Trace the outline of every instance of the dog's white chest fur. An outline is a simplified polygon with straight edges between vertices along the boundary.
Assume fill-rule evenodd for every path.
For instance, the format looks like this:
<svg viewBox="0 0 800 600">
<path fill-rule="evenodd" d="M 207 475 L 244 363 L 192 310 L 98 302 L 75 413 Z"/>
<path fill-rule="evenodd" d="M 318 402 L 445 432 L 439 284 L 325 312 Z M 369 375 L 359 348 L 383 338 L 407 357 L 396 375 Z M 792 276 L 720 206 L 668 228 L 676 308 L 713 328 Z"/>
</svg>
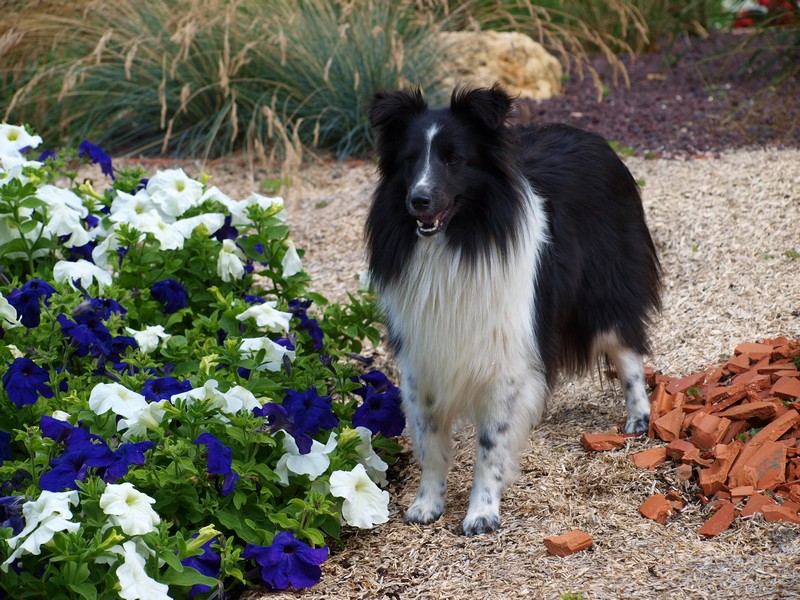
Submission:
<svg viewBox="0 0 800 600">
<path fill-rule="evenodd" d="M 546 239 L 543 211 L 538 210 L 541 200 L 527 188 L 529 204 L 519 237 L 504 260 L 495 252 L 474 261 L 464 260 L 448 246 L 442 235 L 418 240 L 412 257 L 399 280 L 382 291 L 381 298 L 390 326 L 403 342 L 397 359 L 406 385 L 412 387 L 417 398 L 434 404 L 434 410 L 449 419 L 458 416 L 478 417 L 487 389 L 505 375 L 526 370 L 539 360 L 534 328 L 534 288 L 540 250 Z"/>
</svg>

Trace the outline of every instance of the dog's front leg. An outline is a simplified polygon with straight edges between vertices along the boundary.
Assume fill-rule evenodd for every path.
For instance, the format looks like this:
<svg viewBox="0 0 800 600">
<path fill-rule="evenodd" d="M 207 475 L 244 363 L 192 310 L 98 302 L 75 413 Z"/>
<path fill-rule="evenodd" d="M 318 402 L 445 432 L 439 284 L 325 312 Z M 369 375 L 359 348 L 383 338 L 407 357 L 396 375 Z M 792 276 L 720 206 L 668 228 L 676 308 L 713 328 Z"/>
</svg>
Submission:
<svg viewBox="0 0 800 600">
<path fill-rule="evenodd" d="M 477 427 L 477 453 L 473 484 L 467 514 L 463 522 L 463 531 L 468 537 L 496 530 L 500 524 L 500 499 L 506 485 L 515 478 L 518 472 L 519 455 L 526 445 L 531 428 L 539 422 L 544 411 L 548 392 L 543 372 L 532 370 L 518 377 L 508 377 L 495 385 L 482 409 Z"/>
<path fill-rule="evenodd" d="M 403 403 L 414 445 L 414 453 L 421 469 L 419 489 L 416 498 L 405 514 L 405 522 L 424 524 L 437 520 L 444 512 L 446 500 L 447 478 L 452 456 L 450 423 L 445 422 L 439 417 L 434 409 L 434 397 L 425 395 L 419 396 L 411 382 L 405 382 L 404 386 Z"/>
</svg>

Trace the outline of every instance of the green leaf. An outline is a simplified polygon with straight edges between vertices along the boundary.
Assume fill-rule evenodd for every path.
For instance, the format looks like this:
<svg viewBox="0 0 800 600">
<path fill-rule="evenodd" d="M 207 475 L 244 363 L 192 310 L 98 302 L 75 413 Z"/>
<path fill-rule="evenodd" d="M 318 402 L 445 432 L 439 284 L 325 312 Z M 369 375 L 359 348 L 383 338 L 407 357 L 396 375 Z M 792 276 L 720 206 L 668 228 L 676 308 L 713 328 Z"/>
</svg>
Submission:
<svg viewBox="0 0 800 600">
<path fill-rule="evenodd" d="M 68 583 L 67 586 L 70 590 L 74 592 L 80 597 L 89 600 L 95 600 L 97 597 L 97 586 L 88 582 L 78 584 L 72 583 Z"/>
<path fill-rule="evenodd" d="M 192 567 L 185 567 L 182 571 L 168 570 L 159 575 L 159 581 L 164 584 L 188 587 L 199 584 L 209 586 L 213 588 L 217 587 L 220 581 L 215 578 L 209 577 L 204 575 Z"/>
</svg>

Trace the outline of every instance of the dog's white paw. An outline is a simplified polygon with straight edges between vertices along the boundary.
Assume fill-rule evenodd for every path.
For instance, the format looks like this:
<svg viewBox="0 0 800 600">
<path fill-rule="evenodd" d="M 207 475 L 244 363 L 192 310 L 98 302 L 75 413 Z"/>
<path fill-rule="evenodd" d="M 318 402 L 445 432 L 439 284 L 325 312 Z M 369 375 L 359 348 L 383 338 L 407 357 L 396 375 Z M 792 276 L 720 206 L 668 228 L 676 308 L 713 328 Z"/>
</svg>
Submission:
<svg viewBox="0 0 800 600">
<path fill-rule="evenodd" d="M 431 501 L 418 497 L 407 510 L 404 516 L 404 520 L 408 523 L 423 524 L 427 524 L 437 520 L 443 515 L 445 505 L 443 500 Z"/>
<path fill-rule="evenodd" d="M 465 535 L 470 537 L 494 531 L 498 529 L 500 525 L 500 517 L 499 513 L 492 513 L 473 515 L 468 513 L 462 524 L 463 531 Z"/>
<path fill-rule="evenodd" d="M 647 414 L 632 415 L 627 418 L 625 429 L 625 433 L 646 433 L 649 428 L 649 413 Z"/>
</svg>

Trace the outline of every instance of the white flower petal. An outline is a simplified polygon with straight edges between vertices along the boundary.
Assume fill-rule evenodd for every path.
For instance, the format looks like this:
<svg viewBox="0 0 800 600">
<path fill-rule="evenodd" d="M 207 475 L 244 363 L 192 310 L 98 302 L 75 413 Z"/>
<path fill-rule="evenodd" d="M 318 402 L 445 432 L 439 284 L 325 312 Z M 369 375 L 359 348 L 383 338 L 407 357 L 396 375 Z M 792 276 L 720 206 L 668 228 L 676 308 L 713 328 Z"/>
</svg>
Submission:
<svg viewBox="0 0 800 600">
<path fill-rule="evenodd" d="M 271 332 L 288 332 L 292 313 L 279 311 L 275 309 L 276 301 L 269 301 L 264 303 L 251 306 L 235 317 L 237 320 L 244 321 L 250 318 L 255 319 L 257 327 L 264 327 Z"/>
<path fill-rule="evenodd" d="M 146 563 L 145 558 L 138 553 L 135 541 L 129 540 L 122 545 L 122 550 L 124 562 L 117 568 L 116 573 L 120 584 L 119 596 L 125 600 L 172 600 L 168 593 L 169 589 L 167 585 L 158 582 L 146 574 L 144 567 Z"/>
<path fill-rule="evenodd" d="M 330 493 L 335 496 L 344 498 L 342 510 L 342 516 L 349 525 L 361 528 L 371 528 L 375 525 L 387 522 L 389 518 L 388 506 L 389 500 L 388 492 L 381 490 L 369 477 L 363 465 L 359 463 L 351 472 L 336 471 L 330 475 Z"/>
<path fill-rule="evenodd" d="M 104 513 L 109 516 L 112 524 L 120 526 L 123 532 L 129 535 L 142 535 L 155 531 L 160 521 L 159 515 L 150 506 L 155 503 L 154 499 L 136 489 L 129 481 L 121 484 L 108 484 L 100 499 L 99 504 Z"/>
<path fill-rule="evenodd" d="M 94 280 L 97 282 L 101 294 L 104 287 L 112 285 L 112 279 L 111 274 L 99 267 L 83 259 L 77 261 L 58 261 L 53 268 L 53 276 L 56 282 L 60 283 L 69 282 L 74 288 L 75 286 L 73 282 L 77 280 L 84 289 L 88 289 Z"/>
<path fill-rule="evenodd" d="M 290 277 L 302 271 L 303 268 L 302 263 L 295 246 L 293 242 L 290 240 L 286 242 L 287 245 L 287 249 L 281 262 L 283 270 L 282 276 L 285 278 Z"/>
<path fill-rule="evenodd" d="M 91 390 L 89 401 L 89 408 L 98 415 L 111 411 L 118 415 L 128 418 L 132 417 L 147 407 L 147 402 L 144 396 L 131 390 L 117 383 L 99 383 Z"/>
</svg>

